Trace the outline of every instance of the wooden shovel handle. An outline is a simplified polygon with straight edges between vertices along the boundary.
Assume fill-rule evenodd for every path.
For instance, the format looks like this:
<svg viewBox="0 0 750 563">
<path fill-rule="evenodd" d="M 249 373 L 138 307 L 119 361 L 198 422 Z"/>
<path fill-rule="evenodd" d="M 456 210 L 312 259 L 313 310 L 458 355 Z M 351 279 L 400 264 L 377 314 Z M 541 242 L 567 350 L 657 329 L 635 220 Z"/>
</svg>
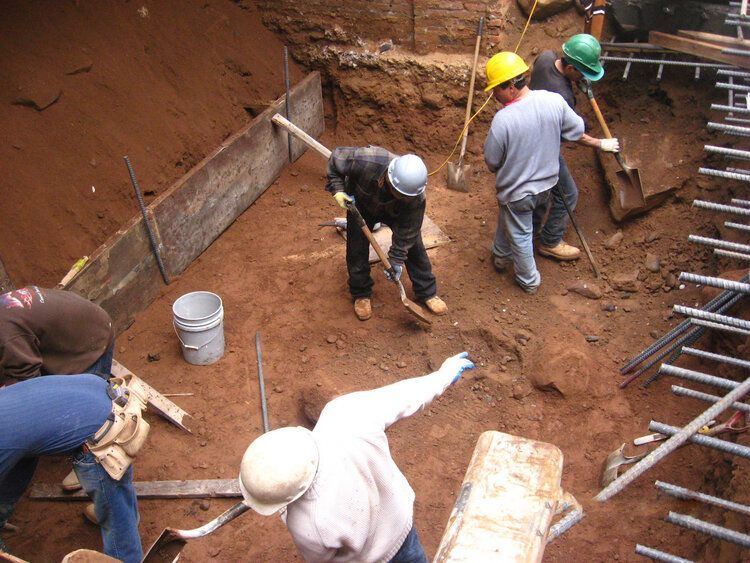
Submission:
<svg viewBox="0 0 750 563">
<path fill-rule="evenodd" d="M 471 115 L 472 106 L 473 102 L 474 88 L 478 58 L 483 31 L 484 21 L 484 17 L 480 17 L 477 34 L 470 81 L 468 98 L 465 116 L 462 141 L 459 157 L 459 163 L 461 163 L 465 154 L 468 134 L 468 125 Z"/>
<path fill-rule="evenodd" d="M 391 265 L 386 253 L 382 249 L 364 220 L 362 216 L 354 203 L 348 203 L 347 208 L 355 217 L 359 226 L 372 246 L 386 270 L 391 270 Z"/>
<path fill-rule="evenodd" d="M 611 139 L 612 136 L 608 127 L 600 110 L 597 102 L 593 95 L 589 95 L 589 101 L 606 138 Z"/>
</svg>

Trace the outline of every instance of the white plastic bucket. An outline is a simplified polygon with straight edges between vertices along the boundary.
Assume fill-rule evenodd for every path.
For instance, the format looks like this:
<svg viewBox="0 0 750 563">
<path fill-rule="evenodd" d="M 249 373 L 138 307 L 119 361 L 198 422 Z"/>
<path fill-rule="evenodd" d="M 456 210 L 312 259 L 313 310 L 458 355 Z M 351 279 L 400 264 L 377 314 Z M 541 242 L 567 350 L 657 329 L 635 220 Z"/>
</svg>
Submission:
<svg viewBox="0 0 750 563">
<path fill-rule="evenodd" d="M 173 325 L 181 345 L 184 358 L 188 363 L 196 365 L 208 365 L 217 361 L 224 355 L 224 345 L 223 318 L 224 314 L 222 300 L 218 295 L 205 291 L 197 291 L 183 295 L 175 301 L 172 308 L 173 312 Z"/>
</svg>

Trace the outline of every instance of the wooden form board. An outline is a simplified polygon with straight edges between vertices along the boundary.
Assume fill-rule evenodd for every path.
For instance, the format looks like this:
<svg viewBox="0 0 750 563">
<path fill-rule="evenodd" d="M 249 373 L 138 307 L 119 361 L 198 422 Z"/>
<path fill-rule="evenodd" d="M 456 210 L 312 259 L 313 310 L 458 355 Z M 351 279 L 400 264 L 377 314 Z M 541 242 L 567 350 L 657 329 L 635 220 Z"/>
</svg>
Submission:
<svg viewBox="0 0 750 563">
<path fill-rule="evenodd" d="M 734 37 L 704 32 L 688 30 L 678 30 L 678 36 L 705 42 L 714 43 L 741 48 L 750 48 L 750 41 Z"/>
<path fill-rule="evenodd" d="M 721 51 L 727 47 L 719 45 L 655 31 L 649 32 L 649 43 L 661 46 L 676 51 L 710 60 L 724 63 L 750 70 L 750 57 L 726 54 Z"/>
<path fill-rule="evenodd" d="M 238 479 L 211 479 L 209 480 L 182 480 L 133 482 L 136 494 L 139 499 L 190 498 L 237 498 L 242 497 Z M 64 491 L 60 483 L 34 483 L 28 496 L 33 499 L 48 500 L 76 501 L 89 500 L 88 495 L 82 490 L 71 492 Z"/>
<path fill-rule="evenodd" d="M 254 202 L 277 177 L 289 161 L 286 132 L 274 127 L 270 119 L 275 113 L 283 111 L 285 101 L 282 97 L 227 140 L 148 206 L 151 226 L 161 250 L 162 260 L 171 278 L 179 275 L 243 212 Z M 95 251 L 88 263 L 67 287 L 102 306 L 112 316 L 117 333 L 127 327 L 133 315 L 147 306 L 161 291 L 163 284 L 140 214 Z M 324 130 L 324 121 L 320 73 L 313 72 L 291 89 L 290 98 L 292 110 L 291 118 L 313 136 L 319 136 Z M 307 148 L 293 139 L 292 156 L 295 161 Z M 138 178 L 143 186 L 149 184 L 146 178 Z M 138 163 L 133 162 L 134 167 L 137 175 Z"/>
</svg>

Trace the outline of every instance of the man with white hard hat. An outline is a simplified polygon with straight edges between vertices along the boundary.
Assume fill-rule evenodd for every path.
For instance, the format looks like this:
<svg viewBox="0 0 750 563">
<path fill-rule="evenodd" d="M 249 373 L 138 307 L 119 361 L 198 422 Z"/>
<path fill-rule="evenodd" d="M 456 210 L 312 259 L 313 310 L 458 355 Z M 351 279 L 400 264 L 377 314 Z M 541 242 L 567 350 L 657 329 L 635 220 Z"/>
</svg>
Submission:
<svg viewBox="0 0 750 563">
<path fill-rule="evenodd" d="M 422 563 L 427 561 L 413 522 L 414 491 L 391 457 L 385 431 L 390 425 L 419 411 L 459 379 L 463 371 L 475 367 L 464 352 L 444 361 L 438 371 L 424 376 L 403 380 L 374 390 L 350 393 L 330 401 L 324 408 L 312 432 L 301 427 L 286 427 L 263 434 L 251 443 L 243 457 L 240 474 L 240 485 L 246 504 L 262 515 L 270 515 L 284 509 L 282 517 L 305 561 L 384 561 L 403 563 Z"/>
</svg>

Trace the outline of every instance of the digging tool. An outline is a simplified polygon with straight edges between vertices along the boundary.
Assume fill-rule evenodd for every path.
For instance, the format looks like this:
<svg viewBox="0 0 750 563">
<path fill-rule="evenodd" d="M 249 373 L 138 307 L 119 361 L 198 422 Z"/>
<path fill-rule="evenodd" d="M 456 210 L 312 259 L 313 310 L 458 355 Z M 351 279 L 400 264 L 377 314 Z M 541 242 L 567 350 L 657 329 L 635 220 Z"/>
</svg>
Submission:
<svg viewBox="0 0 750 563">
<path fill-rule="evenodd" d="M 386 254 L 382 249 L 370 230 L 354 203 L 348 203 L 347 208 L 352 214 L 373 248 L 380 259 L 385 269 L 392 272 L 393 269 Z M 433 323 L 421 306 L 407 298 L 404 287 L 400 280 L 395 280 L 395 284 L 397 285 L 402 303 L 411 314 L 420 320 L 428 324 Z"/>
<path fill-rule="evenodd" d="M 617 184 L 613 186 L 615 193 L 614 195 L 617 199 L 621 208 L 625 211 L 644 207 L 646 203 L 645 197 L 643 192 L 642 185 L 639 169 L 628 166 L 624 161 L 621 154 L 615 151 L 614 155 L 621 169 L 616 175 L 617 180 Z M 596 101 L 591 84 L 587 81 L 581 80 L 579 84 L 581 88 L 585 93 L 588 99 L 606 138 L 611 139 L 612 136 Z"/>
<path fill-rule="evenodd" d="M 468 97 L 463 130 L 461 147 L 457 165 L 449 161 L 447 165 L 447 187 L 456 191 L 469 192 L 466 183 L 466 175 L 470 169 L 470 165 L 464 165 L 463 160 L 465 155 L 468 135 L 468 127 L 471 115 L 477 64 L 484 23 L 484 17 L 480 17 L 477 34 L 473 62 L 470 80 Z"/>
<path fill-rule="evenodd" d="M 189 530 L 183 530 L 172 528 L 166 528 L 149 549 L 144 556 L 142 563 L 172 563 L 177 560 L 188 539 L 194 539 L 208 535 L 250 509 L 244 502 L 240 502 L 201 527 Z"/>
<path fill-rule="evenodd" d="M 583 235 L 573 214 L 573 212 L 563 194 L 558 187 L 553 188 L 556 190 L 564 205 L 571 222 L 590 262 L 595 274 L 595 278 L 601 278 L 601 273 L 590 249 L 586 240 Z"/>
<path fill-rule="evenodd" d="M 287 130 L 288 132 L 296 137 L 327 159 L 330 158 L 331 151 L 280 115 L 276 113 L 272 118 L 272 122 Z M 390 262 L 368 227 L 354 204 L 347 206 L 383 264 L 385 270 L 392 270 Z M 407 298 L 403 284 L 398 280 L 396 284 L 399 290 L 400 297 L 402 302 L 408 311 L 417 318 L 427 324 L 432 324 L 431 320 L 422 307 Z"/>
<path fill-rule="evenodd" d="M 606 488 L 611 483 L 617 479 L 619 475 L 620 468 L 624 465 L 632 464 L 644 458 L 649 452 L 644 452 L 635 456 L 627 456 L 624 454 L 625 442 L 620 447 L 608 455 L 603 466 L 600 482 L 602 488 Z"/>
</svg>

